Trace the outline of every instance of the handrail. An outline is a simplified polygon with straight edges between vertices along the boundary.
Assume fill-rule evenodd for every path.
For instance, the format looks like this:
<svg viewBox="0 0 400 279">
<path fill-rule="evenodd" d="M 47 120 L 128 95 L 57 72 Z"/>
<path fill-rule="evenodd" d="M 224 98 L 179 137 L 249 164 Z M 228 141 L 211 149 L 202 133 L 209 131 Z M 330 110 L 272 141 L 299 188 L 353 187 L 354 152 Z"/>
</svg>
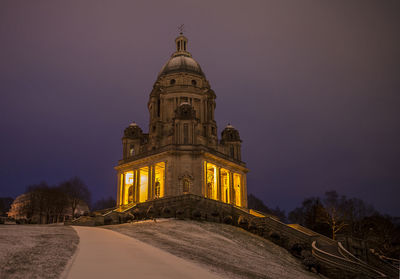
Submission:
<svg viewBox="0 0 400 279">
<path fill-rule="evenodd" d="M 362 272 L 376 277 L 378 275 L 382 278 L 387 278 L 387 276 L 383 273 L 368 266 L 364 264 L 357 262 L 331 254 L 322 250 L 317 247 L 316 246 L 316 241 L 313 241 L 312 246 L 312 254 L 316 257 L 321 260 L 332 264 L 333 266 L 344 267 L 345 270 L 347 270 L 355 272 Z"/>
<path fill-rule="evenodd" d="M 362 264 L 368 265 L 367 264 L 367 263 L 358 258 L 347 250 L 348 249 L 345 249 L 341 242 L 338 242 L 339 253 L 342 254 L 342 255 L 350 260 L 352 259 L 357 261 L 358 262 Z M 350 257 L 351 259 L 349 259 Z M 345 254 L 347 255 L 344 255 Z"/>
</svg>

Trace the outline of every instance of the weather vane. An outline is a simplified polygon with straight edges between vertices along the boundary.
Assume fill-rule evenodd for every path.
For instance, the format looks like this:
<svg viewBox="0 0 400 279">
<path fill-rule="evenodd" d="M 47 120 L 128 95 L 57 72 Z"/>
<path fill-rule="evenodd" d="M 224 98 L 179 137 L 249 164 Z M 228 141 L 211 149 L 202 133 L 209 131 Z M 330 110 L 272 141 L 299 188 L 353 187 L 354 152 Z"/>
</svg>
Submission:
<svg viewBox="0 0 400 279">
<path fill-rule="evenodd" d="M 184 24 L 183 24 L 179 26 L 178 29 L 181 35 L 183 34 L 184 28 Z"/>
</svg>

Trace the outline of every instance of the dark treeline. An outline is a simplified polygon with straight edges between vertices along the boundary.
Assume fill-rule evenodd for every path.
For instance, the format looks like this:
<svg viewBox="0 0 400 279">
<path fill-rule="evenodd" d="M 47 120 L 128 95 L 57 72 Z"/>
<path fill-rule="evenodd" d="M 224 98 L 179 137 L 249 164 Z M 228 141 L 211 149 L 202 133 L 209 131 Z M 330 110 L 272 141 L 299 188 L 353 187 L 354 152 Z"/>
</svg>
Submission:
<svg viewBox="0 0 400 279">
<path fill-rule="evenodd" d="M 14 199 L 10 197 L 0 197 L 0 216 L 6 216 L 6 215 L 9 210 Z"/>
<path fill-rule="evenodd" d="M 103 198 L 95 202 L 92 207 L 92 211 L 108 209 L 114 208 L 116 207 L 116 203 L 115 199 L 110 196 L 111 197 L 105 198 Z"/>
<path fill-rule="evenodd" d="M 74 217 L 76 213 L 77 208 L 80 204 L 86 206 L 90 204 L 90 193 L 84 182 L 79 177 L 74 177 L 55 186 L 50 186 L 45 182 L 29 186 L 26 192 L 23 196 L 17 209 L 20 215 L 24 216 L 27 222 L 32 223 L 52 223 L 64 221 L 66 216 Z"/>
<path fill-rule="evenodd" d="M 252 194 L 248 194 L 248 208 L 252 209 L 268 214 L 273 215 L 279 218 L 282 222 L 286 222 L 286 220 L 287 220 L 285 211 L 280 209 L 281 208 L 277 207 L 274 209 L 272 209 L 267 206 L 259 199 Z"/>
<path fill-rule="evenodd" d="M 349 237 L 365 241 L 369 247 L 377 251 L 381 254 L 397 258 L 400 256 L 400 226 L 396 219 L 388 215 L 381 214 L 371 205 L 358 198 L 349 198 L 343 195 L 339 195 L 336 191 L 327 191 L 323 197 L 311 197 L 304 199 L 301 205 L 290 212 L 287 217 L 289 222 L 299 224 L 314 231 L 334 239 L 340 237 Z M 287 221 L 283 211 L 279 210 L 271 210 L 260 200 L 250 194 L 248 200 L 249 208 L 255 209 L 279 217 L 283 222 Z"/>
<path fill-rule="evenodd" d="M 318 197 L 313 197 L 307 198 L 302 202 L 301 206 L 296 208 L 287 215 L 290 222 L 297 223 L 319 233 L 335 239 L 339 236 L 349 237 L 359 239 L 365 241 L 369 247 L 378 251 L 382 254 L 398 258 L 400 254 L 400 227 L 396 224 L 391 216 L 381 214 L 371 205 L 358 198 L 349 198 L 344 195 L 340 195 L 335 191 L 328 191 L 322 198 Z"/>
</svg>

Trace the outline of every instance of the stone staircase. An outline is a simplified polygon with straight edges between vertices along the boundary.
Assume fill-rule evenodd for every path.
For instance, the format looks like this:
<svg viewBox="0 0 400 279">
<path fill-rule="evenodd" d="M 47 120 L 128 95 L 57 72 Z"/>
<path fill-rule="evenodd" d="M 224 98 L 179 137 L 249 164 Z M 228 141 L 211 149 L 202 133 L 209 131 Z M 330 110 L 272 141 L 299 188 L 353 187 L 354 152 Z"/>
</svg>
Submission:
<svg viewBox="0 0 400 279">
<path fill-rule="evenodd" d="M 273 241 L 277 244 L 289 250 L 299 244 L 305 249 L 311 251 L 312 256 L 317 260 L 321 267 L 321 273 L 329 277 L 341 279 L 354 278 L 400 278 L 391 264 L 371 265 L 359 259 L 344 248 L 342 244 L 329 238 L 297 224 L 288 225 L 280 221 L 275 217 L 253 210 L 238 207 L 192 194 L 186 194 L 181 196 L 160 198 L 160 199 L 137 204 L 132 204 L 119 208 L 105 210 L 96 213 L 95 217 L 84 216 L 73 221 L 71 225 L 93 225 L 116 224 L 124 222 L 125 218 L 131 216 L 141 219 L 151 218 L 150 215 L 157 218 L 162 217 L 166 218 L 170 217 L 184 219 L 190 219 L 229 223 L 243 228 Z"/>
</svg>

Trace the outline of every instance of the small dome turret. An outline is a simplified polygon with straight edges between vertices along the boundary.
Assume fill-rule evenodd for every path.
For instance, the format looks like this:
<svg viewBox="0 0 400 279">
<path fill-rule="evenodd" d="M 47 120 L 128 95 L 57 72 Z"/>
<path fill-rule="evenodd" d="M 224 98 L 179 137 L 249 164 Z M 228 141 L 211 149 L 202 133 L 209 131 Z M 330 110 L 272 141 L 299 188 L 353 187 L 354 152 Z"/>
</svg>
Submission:
<svg viewBox="0 0 400 279">
<path fill-rule="evenodd" d="M 141 138 L 143 134 L 142 129 L 134 122 L 132 122 L 124 131 L 124 136 L 125 138 L 136 139 Z"/>
<path fill-rule="evenodd" d="M 229 123 L 222 132 L 221 135 L 221 141 L 222 143 L 227 142 L 241 141 L 239 133 L 240 132 L 231 125 Z"/>
</svg>

